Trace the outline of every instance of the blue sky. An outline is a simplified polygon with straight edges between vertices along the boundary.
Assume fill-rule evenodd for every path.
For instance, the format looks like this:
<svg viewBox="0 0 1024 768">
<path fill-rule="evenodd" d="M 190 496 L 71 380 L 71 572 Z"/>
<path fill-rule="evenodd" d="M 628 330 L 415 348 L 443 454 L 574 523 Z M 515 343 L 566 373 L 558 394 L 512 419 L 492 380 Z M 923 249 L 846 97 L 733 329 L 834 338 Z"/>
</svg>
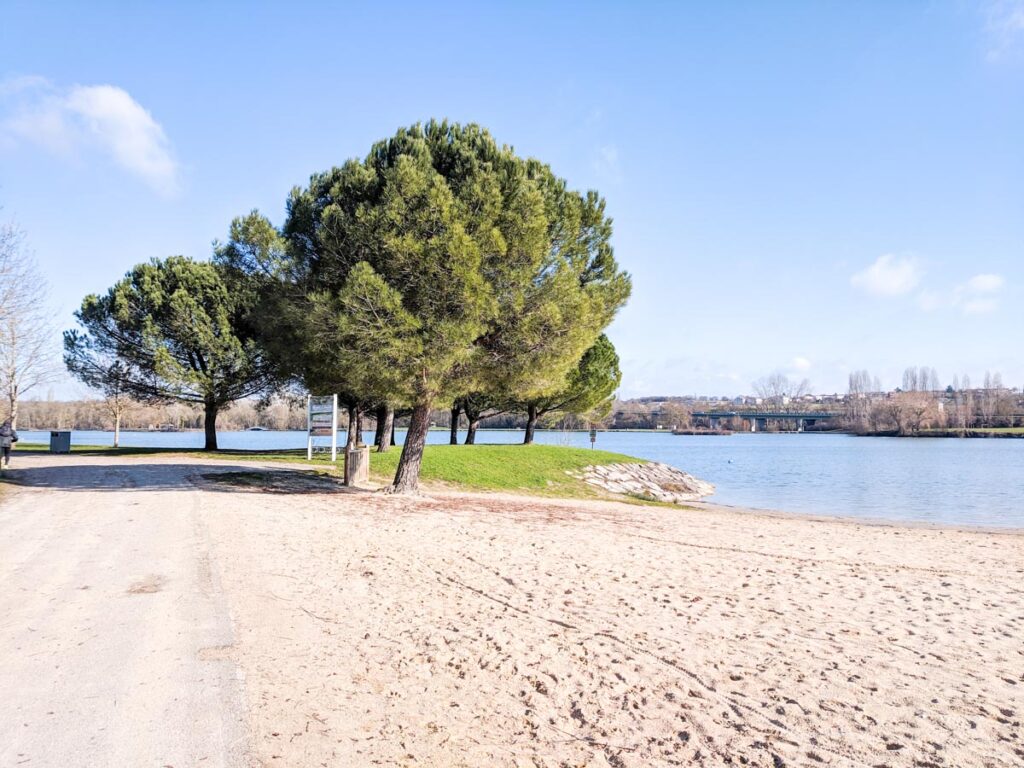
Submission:
<svg viewBox="0 0 1024 768">
<path fill-rule="evenodd" d="M 67 328 L 84 293 L 103 291 L 137 261 L 179 253 L 205 259 L 233 216 L 258 208 L 280 224 L 287 191 L 317 171 L 359 155 L 400 126 L 435 116 L 482 123 L 501 141 L 549 163 L 575 187 L 600 189 L 615 220 L 615 254 L 634 279 L 634 297 L 609 331 L 623 359 L 623 395 L 749 393 L 752 381 L 775 370 L 810 379 L 816 391 L 844 391 L 848 370 L 864 368 L 894 387 L 905 365 L 934 365 L 942 378 L 1000 370 L 1009 385 L 1024 382 L 1024 1 L 952 2 L 463 4 L 211 3 L 140 4 L 3 2 L 0 36 L 0 216 L 20 223 L 50 284 L 56 324 Z M 74 385 L 63 383 L 57 396 L 78 394 Z"/>
</svg>

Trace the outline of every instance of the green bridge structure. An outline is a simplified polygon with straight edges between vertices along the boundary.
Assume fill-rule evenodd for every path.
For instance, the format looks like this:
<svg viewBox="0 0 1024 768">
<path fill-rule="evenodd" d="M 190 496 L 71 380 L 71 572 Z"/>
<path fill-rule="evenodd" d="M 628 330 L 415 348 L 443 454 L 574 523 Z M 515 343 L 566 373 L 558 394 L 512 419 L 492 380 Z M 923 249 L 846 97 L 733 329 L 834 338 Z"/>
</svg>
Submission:
<svg viewBox="0 0 1024 768">
<path fill-rule="evenodd" d="M 692 418 L 706 420 L 710 428 L 717 429 L 720 421 L 739 418 L 744 423 L 744 429 L 754 432 L 767 430 L 770 421 L 781 422 L 794 426 L 796 431 L 801 432 L 807 427 L 815 426 L 818 422 L 836 419 L 843 416 L 843 412 L 821 411 L 798 412 L 780 411 L 696 411 L 691 414 Z"/>
</svg>

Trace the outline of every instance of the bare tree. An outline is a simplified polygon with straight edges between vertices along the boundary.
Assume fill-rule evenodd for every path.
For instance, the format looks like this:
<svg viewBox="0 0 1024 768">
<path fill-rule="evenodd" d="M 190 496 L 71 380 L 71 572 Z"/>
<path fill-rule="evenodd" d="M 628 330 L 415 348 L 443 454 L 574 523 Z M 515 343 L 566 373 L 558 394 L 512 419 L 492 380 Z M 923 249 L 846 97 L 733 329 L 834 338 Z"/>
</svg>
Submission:
<svg viewBox="0 0 1024 768">
<path fill-rule="evenodd" d="M 661 412 L 663 418 L 667 421 L 670 428 L 677 428 L 681 429 L 690 428 L 692 421 L 692 414 L 690 409 L 680 403 L 668 402 L 662 407 Z"/>
<path fill-rule="evenodd" d="M 810 382 L 806 378 L 799 382 L 794 382 L 779 371 L 753 382 L 753 386 L 755 393 L 769 404 L 775 407 L 780 407 L 786 403 L 788 399 L 800 397 L 810 392 Z"/>
<path fill-rule="evenodd" d="M 34 261 L 25 249 L 23 233 L 11 224 L 0 226 L 0 392 L 8 404 L 8 416 L 16 426 L 19 399 L 36 387 L 52 379 L 55 372 L 54 335 L 45 303 L 46 297 L 46 286 Z"/>
<path fill-rule="evenodd" d="M 852 371 L 849 376 L 847 415 L 849 425 L 856 430 L 866 430 L 871 402 L 869 395 L 879 389 L 874 383 L 870 374 L 867 370 Z"/>
<path fill-rule="evenodd" d="M 903 376 L 901 389 L 905 392 L 917 391 L 919 388 L 919 373 L 916 367 L 911 366 L 905 369 Z"/>
<path fill-rule="evenodd" d="M 902 392 L 893 394 L 880 403 L 874 410 L 872 418 L 877 428 L 891 430 L 902 436 L 915 434 L 934 425 L 938 419 L 938 412 L 934 399 L 924 394 L 916 392 Z"/>
<path fill-rule="evenodd" d="M 70 355 L 65 357 L 65 364 L 70 372 L 89 386 L 100 391 L 103 395 L 103 405 L 113 421 L 114 433 L 113 447 L 119 447 L 119 442 L 122 418 L 133 403 L 128 392 L 129 371 L 121 361 L 106 357 L 78 357 Z"/>
<path fill-rule="evenodd" d="M 983 387 L 978 406 L 983 426 L 989 427 L 996 426 L 996 416 L 1003 394 L 1003 386 L 1001 374 L 997 372 L 993 374 L 986 370 Z"/>
</svg>

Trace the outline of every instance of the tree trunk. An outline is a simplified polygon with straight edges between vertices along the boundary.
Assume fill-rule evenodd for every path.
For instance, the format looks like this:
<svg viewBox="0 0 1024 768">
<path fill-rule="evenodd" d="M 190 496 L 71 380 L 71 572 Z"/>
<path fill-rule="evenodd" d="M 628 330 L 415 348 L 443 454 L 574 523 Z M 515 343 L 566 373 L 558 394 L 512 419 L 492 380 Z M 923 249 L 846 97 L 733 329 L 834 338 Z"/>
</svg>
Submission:
<svg viewBox="0 0 1024 768">
<path fill-rule="evenodd" d="M 464 443 L 466 445 L 474 445 L 477 431 L 480 421 L 480 419 L 470 419 L 468 425 L 467 434 Z"/>
<path fill-rule="evenodd" d="M 391 412 L 391 445 L 398 445 L 396 437 L 396 429 L 393 409 Z"/>
<path fill-rule="evenodd" d="M 458 445 L 458 426 L 461 409 L 461 405 L 457 402 L 453 405 L 451 409 L 450 438 L 450 445 Z"/>
<path fill-rule="evenodd" d="M 204 421 L 205 441 L 204 450 L 209 451 L 218 451 L 216 427 L 216 420 L 218 413 L 218 404 L 207 402 L 204 409 Z"/>
<path fill-rule="evenodd" d="M 379 423 L 378 424 L 378 431 L 380 438 L 377 444 L 377 451 L 382 453 L 389 450 L 392 444 L 394 435 L 394 409 L 389 405 L 382 406 L 383 414 L 383 419 L 380 418 L 380 412 L 378 412 Z"/>
<path fill-rule="evenodd" d="M 17 425 L 18 407 L 18 391 L 17 384 L 13 383 L 9 392 L 9 415 L 12 429 L 16 429 Z"/>
<path fill-rule="evenodd" d="M 351 405 L 347 407 L 348 419 L 348 424 L 346 446 L 346 450 L 350 450 L 356 446 L 356 438 L 358 423 L 357 408 Z"/>
<path fill-rule="evenodd" d="M 402 452 L 397 469 L 393 485 L 388 488 L 389 493 L 415 493 L 418 488 L 418 481 L 425 443 L 428 435 L 430 420 L 430 403 L 420 403 L 414 407 Z"/>
<path fill-rule="evenodd" d="M 528 407 L 528 419 L 523 444 L 532 444 L 534 440 L 534 435 L 538 418 L 538 410 L 536 405 L 530 404 Z"/>
<path fill-rule="evenodd" d="M 120 426 L 121 416 L 120 410 L 115 413 L 114 424 L 114 439 L 113 446 L 116 450 L 119 446 Z"/>
<path fill-rule="evenodd" d="M 375 424 L 375 431 L 373 443 L 374 447 L 379 448 L 382 440 L 386 407 L 385 405 L 379 405 L 375 410 L 374 416 Z"/>
<path fill-rule="evenodd" d="M 363 411 L 361 408 L 357 408 L 356 419 L 356 446 L 359 446 L 363 444 Z"/>
</svg>

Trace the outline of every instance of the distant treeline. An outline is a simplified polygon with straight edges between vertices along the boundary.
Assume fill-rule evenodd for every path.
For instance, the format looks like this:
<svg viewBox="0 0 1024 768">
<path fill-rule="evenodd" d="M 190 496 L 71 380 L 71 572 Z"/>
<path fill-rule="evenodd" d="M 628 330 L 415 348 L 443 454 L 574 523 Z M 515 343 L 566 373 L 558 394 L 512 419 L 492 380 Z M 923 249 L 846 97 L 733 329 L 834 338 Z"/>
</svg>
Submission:
<svg viewBox="0 0 1024 768">
<path fill-rule="evenodd" d="M 74 430 L 114 430 L 114 419 L 106 403 L 99 400 L 54 401 L 25 400 L 21 404 L 18 427 L 23 430 L 69 429 Z M 262 405 L 256 400 L 237 401 L 218 418 L 218 428 L 224 430 L 245 430 L 255 427 L 273 430 L 306 430 L 307 420 L 304 399 L 278 398 L 268 405 Z M 121 430 L 203 429 L 203 407 L 177 403 L 159 405 L 131 403 L 121 418 Z M 525 429 L 527 418 L 526 413 L 509 413 L 483 419 L 481 428 L 504 429 Z M 544 426 L 571 429 L 589 427 L 591 423 L 573 416 L 547 422 Z M 438 427 L 450 427 L 450 409 L 434 409 L 431 414 L 431 425 Z M 339 412 L 339 427 L 348 427 L 348 413 L 342 408 Z M 363 429 L 375 429 L 376 423 L 370 415 L 363 417 Z M 408 426 L 408 416 L 399 415 L 395 421 L 399 429 Z M 460 430 L 468 426 L 463 415 L 460 419 Z M 611 419 L 607 419 L 598 426 L 605 428 L 611 425 Z"/>
<path fill-rule="evenodd" d="M 843 426 L 853 432 L 864 434 L 892 434 L 908 436 L 932 430 L 952 430 L 962 432 L 978 429 L 1018 427 L 1024 425 L 1024 403 L 1018 393 L 1004 388 L 965 390 L 950 390 L 943 391 L 900 391 L 877 396 L 864 396 L 849 398 Z"/>
<path fill-rule="evenodd" d="M 855 393 L 828 407 L 844 412 L 843 418 L 823 426 L 867 434 L 915 434 L 929 430 L 965 430 L 1024 426 L 1024 400 L 1019 392 L 1004 388 L 927 392 Z M 715 410 L 720 404 L 685 404 L 678 398 L 616 400 L 608 415 L 597 422 L 571 415 L 545 420 L 542 427 L 558 429 L 586 429 L 593 426 L 603 429 L 686 429 L 694 426 L 690 410 Z M 113 418 L 104 400 L 73 401 L 23 401 L 19 427 L 25 429 L 113 430 Z M 243 430 L 255 427 L 278 430 L 304 430 L 306 426 L 305 399 L 278 397 L 265 406 L 254 400 L 241 400 L 224 412 L 218 424 L 224 430 Z M 203 408 L 179 404 L 153 405 L 132 403 L 122 417 L 122 428 L 130 430 L 167 428 L 200 429 L 203 425 Z M 524 429 L 528 420 L 525 411 L 509 411 L 481 419 L 481 429 Z M 451 410 L 437 408 L 430 413 L 431 424 L 436 427 L 451 427 Z M 735 424 L 722 421 L 720 427 L 742 431 L 742 419 Z M 406 428 L 409 416 L 398 414 L 395 425 Z M 376 428 L 371 414 L 363 418 L 364 429 Z M 347 413 L 341 410 L 338 424 L 347 428 Z M 465 415 L 460 417 L 460 430 L 468 427 Z"/>
</svg>

